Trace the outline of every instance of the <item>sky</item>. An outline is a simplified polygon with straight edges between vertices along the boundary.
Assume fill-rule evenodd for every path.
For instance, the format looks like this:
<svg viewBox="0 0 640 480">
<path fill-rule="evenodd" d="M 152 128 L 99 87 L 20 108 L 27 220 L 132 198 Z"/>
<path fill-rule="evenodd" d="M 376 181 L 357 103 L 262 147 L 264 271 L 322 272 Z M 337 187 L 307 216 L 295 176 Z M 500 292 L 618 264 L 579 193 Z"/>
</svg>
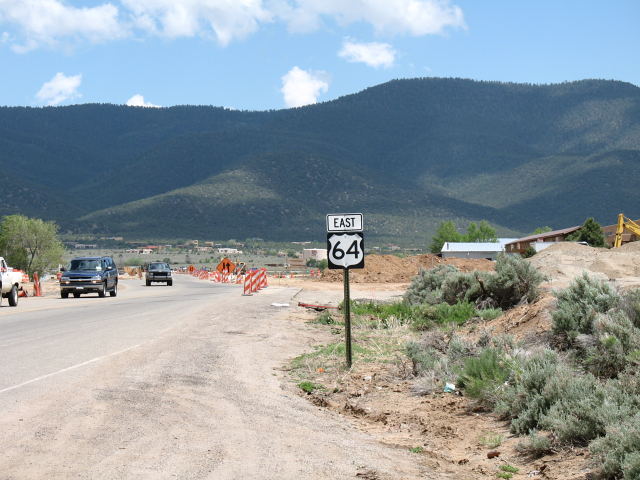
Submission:
<svg viewBox="0 0 640 480">
<path fill-rule="evenodd" d="M 533 83 L 553 83 L 591 78 L 622 80 L 640 86 L 640 0 L 68 0 L 0 0 L 0 106 L 51 106 L 84 103 L 109 103 L 148 107 L 166 107 L 174 105 L 211 105 L 243 110 L 283 109 L 331 100 L 396 78 L 449 77 Z"/>
</svg>

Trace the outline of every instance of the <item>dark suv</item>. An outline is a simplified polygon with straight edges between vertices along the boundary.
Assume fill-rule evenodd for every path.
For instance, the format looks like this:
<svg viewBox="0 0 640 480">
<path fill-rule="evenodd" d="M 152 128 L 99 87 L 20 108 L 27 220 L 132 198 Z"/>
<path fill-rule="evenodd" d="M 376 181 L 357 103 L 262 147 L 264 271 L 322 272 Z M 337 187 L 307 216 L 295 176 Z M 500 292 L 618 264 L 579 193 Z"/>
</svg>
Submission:
<svg viewBox="0 0 640 480">
<path fill-rule="evenodd" d="M 60 293 L 62 298 L 67 298 L 70 292 L 76 299 L 82 294 L 96 292 L 99 297 L 105 297 L 107 292 L 113 297 L 117 296 L 118 280 L 118 271 L 116 265 L 111 257 L 79 257 L 71 260 L 68 269 L 62 269 L 62 274 L 60 280 Z"/>
<path fill-rule="evenodd" d="M 152 282 L 162 282 L 169 286 L 172 286 L 172 275 L 170 265 L 164 262 L 153 262 L 148 265 L 146 275 L 146 286 L 150 286 Z"/>
</svg>

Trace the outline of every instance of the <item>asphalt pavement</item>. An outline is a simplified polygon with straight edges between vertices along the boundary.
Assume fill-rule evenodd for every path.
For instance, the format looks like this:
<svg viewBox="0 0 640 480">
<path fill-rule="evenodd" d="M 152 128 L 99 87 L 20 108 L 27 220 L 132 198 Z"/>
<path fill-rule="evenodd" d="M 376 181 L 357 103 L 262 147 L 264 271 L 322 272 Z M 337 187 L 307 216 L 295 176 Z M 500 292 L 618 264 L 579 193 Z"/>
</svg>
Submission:
<svg viewBox="0 0 640 480">
<path fill-rule="evenodd" d="M 62 299 L 53 297 L 21 298 L 18 307 L 9 307 L 5 301 L 0 308 L 0 410 L 4 410 L 19 401 L 25 401 L 32 395 L 42 394 L 44 389 L 55 388 L 59 383 L 76 379 L 94 365 L 110 357 L 134 348 L 153 340 L 189 317 L 189 312 L 195 312 L 210 304 L 212 297 L 241 293 L 237 287 L 198 280 L 186 275 L 177 275 L 172 288 L 158 283 L 146 288 L 143 280 L 121 280 L 118 296 L 100 298 L 95 293 L 77 298 Z"/>
</svg>

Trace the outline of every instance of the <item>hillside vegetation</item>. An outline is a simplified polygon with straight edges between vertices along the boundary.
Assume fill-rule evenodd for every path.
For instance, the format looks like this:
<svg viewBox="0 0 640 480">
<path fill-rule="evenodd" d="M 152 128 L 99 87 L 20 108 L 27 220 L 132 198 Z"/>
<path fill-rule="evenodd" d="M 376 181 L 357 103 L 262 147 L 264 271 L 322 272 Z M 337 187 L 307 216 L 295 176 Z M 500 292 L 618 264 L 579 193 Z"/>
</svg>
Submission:
<svg viewBox="0 0 640 480">
<path fill-rule="evenodd" d="M 555 85 L 533 85 L 432 78 L 393 81 L 330 102 L 281 111 L 245 112 L 202 106 L 185 106 L 157 109 L 95 104 L 44 108 L 0 107 L 0 169 L 13 186 L 0 192 L 0 214 L 21 213 L 59 221 L 64 230 L 171 238 L 197 235 L 218 238 L 322 238 L 326 212 L 363 210 L 367 219 L 366 230 L 375 237 L 426 238 L 442 220 L 454 219 L 462 227 L 467 221 L 486 219 L 498 227 L 499 234 L 529 231 L 543 223 L 557 227 L 577 225 L 590 215 L 603 224 L 614 224 L 616 213 L 640 211 L 640 198 L 634 180 L 640 173 L 640 87 L 616 81 L 589 80 Z"/>
</svg>

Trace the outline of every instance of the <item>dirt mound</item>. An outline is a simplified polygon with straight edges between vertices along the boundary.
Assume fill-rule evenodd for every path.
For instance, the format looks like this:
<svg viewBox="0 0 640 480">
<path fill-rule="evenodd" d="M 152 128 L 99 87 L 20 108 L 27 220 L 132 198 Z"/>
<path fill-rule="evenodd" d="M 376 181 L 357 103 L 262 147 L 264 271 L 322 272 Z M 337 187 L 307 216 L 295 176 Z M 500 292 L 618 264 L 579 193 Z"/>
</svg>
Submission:
<svg viewBox="0 0 640 480">
<path fill-rule="evenodd" d="M 403 258 L 392 255 L 368 255 L 365 260 L 365 268 L 360 270 L 350 270 L 350 281 L 357 283 L 395 283 L 410 282 L 420 269 L 430 269 L 442 264 L 452 265 L 462 271 L 469 271 L 478 270 L 489 271 L 494 269 L 494 262 L 484 259 L 462 259 L 458 258 L 446 259 L 430 254 L 425 254 Z M 335 282 L 342 281 L 343 275 L 341 270 L 327 270 L 322 275 L 323 280 Z"/>
<path fill-rule="evenodd" d="M 584 272 L 602 279 L 612 281 L 622 288 L 636 287 L 640 286 L 640 242 L 630 243 L 617 249 L 595 248 L 575 243 L 559 243 L 547 248 L 530 259 L 531 264 L 550 279 L 550 285 L 554 288 L 564 288 L 576 277 Z"/>
</svg>

